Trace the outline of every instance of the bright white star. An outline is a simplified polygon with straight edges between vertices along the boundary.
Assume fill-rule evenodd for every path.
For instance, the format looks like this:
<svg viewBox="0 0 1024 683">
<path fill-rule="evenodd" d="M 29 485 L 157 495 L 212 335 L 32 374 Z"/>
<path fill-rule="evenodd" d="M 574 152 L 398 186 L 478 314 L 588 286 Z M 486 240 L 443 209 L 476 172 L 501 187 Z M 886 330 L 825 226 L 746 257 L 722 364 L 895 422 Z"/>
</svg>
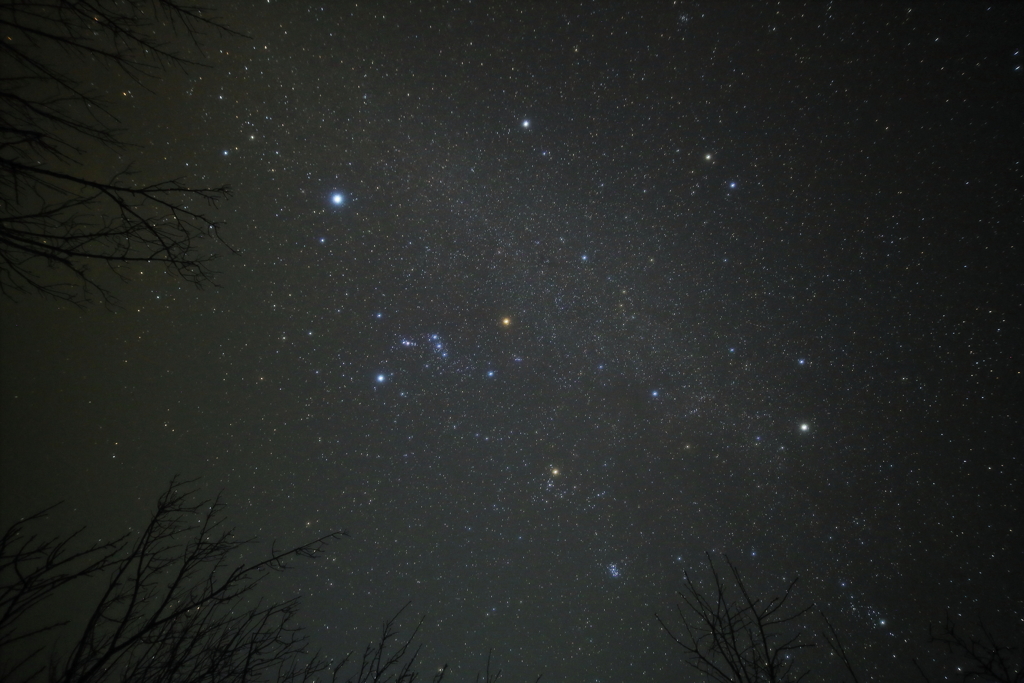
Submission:
<svg viewBox="0 0 1024 683">
<path fill-rule="evenodd" d="M 334 205 L 339 206 L 343 204 L 345 200 L 344 195 L 340 193 L 335 193 L 331 196 L 331 200 Z"/>
<path fill-rule="evenodd" d="M 529 128 L 530 126 L 530 121 L 528 120 L 524 120 L 522 123 L 522 127 L 525 128 Z"/>
</svg>

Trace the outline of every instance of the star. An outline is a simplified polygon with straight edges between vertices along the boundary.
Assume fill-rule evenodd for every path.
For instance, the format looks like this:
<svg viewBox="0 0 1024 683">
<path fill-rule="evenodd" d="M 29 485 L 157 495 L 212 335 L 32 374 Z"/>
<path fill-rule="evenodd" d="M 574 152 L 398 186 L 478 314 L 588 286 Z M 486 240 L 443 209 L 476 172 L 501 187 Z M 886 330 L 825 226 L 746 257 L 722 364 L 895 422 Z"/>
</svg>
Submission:
<svg viewBox="0 0 1024 683">
<path fill-rule="evenodd" d="M 804 432 L 805 432 L 809 431 L 810 427 L 808 423 L 804 423 L 800 425 L 800 430 Z"/>
<path fill-rule="evenodd" d="M 504 317 L 501 322 L 502 326 L 507 327 L 511 326 L 511 319 L 507 317 Z"/>
<path fill-rule="evenodd" d="M 339 206 L 343 204 L 345 200 L 345 196 L 341 193 L 334 193 L 331 197 L 331 201 L 334 205 Z"/>
<path fill-rule="evenodd" d="M 386 375 L 384 374 L 378 374 L 376 377 L 376 381 L 379 383 L 384 383 L 386 380 Z"/>
<path fill-rule="evenodd" d="M 525 130 L 526 129 L 530 127 L 530 121 L 528 120 L 523 120 L 522 122 L 522 126 Z"/>
</svg>

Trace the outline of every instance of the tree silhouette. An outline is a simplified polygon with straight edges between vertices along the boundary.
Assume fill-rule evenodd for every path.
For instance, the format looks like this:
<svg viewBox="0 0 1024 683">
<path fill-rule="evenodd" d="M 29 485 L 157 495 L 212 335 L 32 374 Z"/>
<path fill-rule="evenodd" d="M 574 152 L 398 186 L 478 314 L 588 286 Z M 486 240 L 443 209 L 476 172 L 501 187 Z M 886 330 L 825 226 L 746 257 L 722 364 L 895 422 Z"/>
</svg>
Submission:
<svg viewBox="0 0 1024 683">
<path fill-rule="evenodd" d="M 327 544 L 344 536 L 344 532 L 331 533 L 288 550 L 274 550 L 257 562 L 238 562 L 237 557 L 250 543 L 225 528 L 221 500 L 197 501 L 192 482 L 174 480 L 160 498 L 148 523 L 140 532 L 75 549 L 83 531 L 56 538 L 41 537 L 34 530 L 48 510 L 12 524 L 0 538 L 0 682 L 104 683 L 108 681 L 174 683 L 264 681 L 293 682 L 306 681 L 411 683 L 419 676 L 415 669 L 419 648 L 413 646 L 419 627 L 402 638 L 397 625 L 405 607 L 383 623 L 380 637 L 366 646 L 360 655 L 331 660 L 309 652 L 308 635 L 296 624 L 297 598 L 274 603 L 260 596 L 260 585 L 268 575 L 285 570 L 293 558 L 315 558 Z M 81 620 L 46 619 L 62 596 L 96 594 L 95 601 Z M 58 649 L 51 640 L 74 631 L 71 641 Z M 442 667 L 432 678 L 439 682 L 448 668 Z"/>
<path fill-rule="evenodd" d="M 939 680 L 955 680 L 964 683 L 975 681 L 987 683 L 1024 683 L 1024 647 L 1005 645 L 1006 637 L 999 637 L 983 624 L 979 623 L 973 633 L 967 633 L 948 613 L 942 627 L 929 627 L 931 641 L 957 660 L 956 675 L 939 678 L 928 675 L 918 661 L 913 662 L 926 683 Z"/>
<path fill-rule="evenodd" d="M 678 624 L 674 625 L 656 615 L 661 627 L 683 651 L 686 663 L 708 680 L 720 683 L 791 683 L 802 680 L 812 674 L 803 651 L 823 644 L 842 673 L 827 671 L 825 681 L 846 680 L 857 683 L 861 680 L 839 633 L 823 612 L 815 612 L 812 604 L 793 605 L 794 590 L 799 581 L 795 578 L 776 596 L 766 599 L 753 595 L 746 586 L 738 569 L 727 557 L 722 557 L 728 572 L 722 572 L 708 554 L 707 565 L 710 581 L 704 585 L 686 572 L 677 608 Z M 941 627 L 929 629 L 931 644 L 940 646 L 950 658 L 942 667 L 944 674 L 929 675 L 916 659 L 913 663 L 924 682 L 957 680 L 961 683 L 1024 683 L 1024 650 L 1017 635 L 1017 646 L 1008 645 L 1015 637 L 1005 633 L 994 633 L 982 623 L 968 633 L 949 615 Z M 817 639 L 807 635 L 816 631 Z"/>
<path fill-rule="evenodd" d="M 228 186 L 191 186 L 181 178 L 137 183 L 130 165 L 111 177 L 92 178 L 82 167 L 99 146 L 121 150 L 127 147 L 107 95 L 85 81 L 89 68 L 119 73 L 140 85 L 159 77 L 172 67 L 185 68 L 200 64 L 190 56 L 206 33 L 235 34 L 203 7 L 179 0 L 1 0 L 0 21 L 5 37 L 0 43 L 0 291 L 9 297 L 31 292 L 75 303 L 98 299 L 112 302 L 112 292 L 90 267 L 102 264 L 124 281 L 125 266 L 154 263 L 198 287 L 211 283 L 213 254 L 204 248 L 204 242 L 222 242 L 219 223 L 208 213 L 231 192 Z"/>
<path fill-rule="evenodd" d="M 711 579 L 708 589 L 704 590 L 689 572 L 685 573 L 677 611 L 679 625 L 674 627 L 656 614 L 657 620 L 664 630 L 683 650 L 686 663 L 707 679 L 721 683 L 792 683 L 802 680 L 811 673 L 799 656 L 802 650 L 815 647 L 819 644 L 808 636 L 808 619 L 814 615 L 814 605 L 793 606 L 793 595 L 799 579 L 793 579 L 779 595 L 766 599 L 755 596 L 748 590 L 737 568 L 727 557 L 722 558 L 729 572 L 722 573 L 708 554 L 707 565 Z M 818 613 L 824 625 L 820 635 L 853 683 L 859 680 L 838 633 L 822 613 Z"/>
</svg>

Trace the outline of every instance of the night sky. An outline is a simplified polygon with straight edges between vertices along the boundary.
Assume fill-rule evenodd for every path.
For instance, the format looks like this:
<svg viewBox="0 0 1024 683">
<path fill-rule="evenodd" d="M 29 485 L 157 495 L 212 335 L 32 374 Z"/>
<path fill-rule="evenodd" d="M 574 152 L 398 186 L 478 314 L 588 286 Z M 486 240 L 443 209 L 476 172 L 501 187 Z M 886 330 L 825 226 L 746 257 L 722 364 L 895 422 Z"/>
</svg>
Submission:
<svg viewBox="0 0 1024 683">
<path fill-rule="evenodd" d="M 199 476 L 210 493 L 223 489 L 239 531 L 290 543 L 341 528 L 352 533 L 323 560 L 295 568 L 286 587 L 307 596 L 301 619 L 326 651 L 348 652 L 408 599 L 425 621 L 425 669 L 449 662 L 455 680 L 469 680 L 491 650 L 510 681 L 686 681 L 681 654 L 653 619 L 671 610 L 684 568 L 701 567 L 705 552 L 728 554 L 760 591 L 800 575 L 801 595 L 830 614 L 868 676 L 900 681 L 926 649 L 927 625 L 950 611 L 1008 633 L 1024 629 L 1024 430 L 1021 399 L 1024 208 L 1024 5 L 424 2 L 298 3 L 223 3 L 223 20 L 249 37 L 208 37 L 206 67 L 142 87 L 113 78 L 134 160 L 143 175 L 232 184 L 235 194 L 216 215 L 227 223 L 216 288 L 198 289 L 155 271 L 116 287 L 120 308 L 77 308 L 32 297 L 2 303 L 2 517 L 5 522 L 61 499 L 63 516 L 103 534 L 141 523 L 172 475 Z"/>
</svg>

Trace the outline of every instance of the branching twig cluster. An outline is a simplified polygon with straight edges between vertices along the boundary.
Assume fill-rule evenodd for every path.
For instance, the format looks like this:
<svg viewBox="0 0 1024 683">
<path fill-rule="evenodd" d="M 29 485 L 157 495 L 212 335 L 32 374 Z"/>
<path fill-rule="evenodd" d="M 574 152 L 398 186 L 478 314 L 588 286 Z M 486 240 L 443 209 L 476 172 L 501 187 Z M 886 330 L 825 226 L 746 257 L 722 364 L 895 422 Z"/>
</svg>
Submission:
<svg viewBox="0 0 1024 683">
<path fill-rule="evenodd" d="M 73 552 L 69 545 L 80 533 L 65 539 L 42 539 L 28 532 L 39 515 L 14 524 L 0 540 L 0 651 L 3 655 L 0 680 L 75 683 L 111 681 L 309 681 L 330 670 L 329 662 L 306 653 L 308 638 L 295 623 L 297 599 L 269 603 L 257 597 L 259 583 L 271 572 L 283 570 L 294 557 L 312 557 L 345 532 L 332 533 L 288 550 L 275 550 L 261 562 L 237 563 L 233 558 L 248 541 L 238 539 L 223 524 L 221 500 L 195 502 L 189 482 L 174 481 L 159 500 L 152 518 L 142 532 Z M 26 628 L 27 614 L 68 587 L 79 593 L 89 577 L 102 577 L 103 588 L 82 625 L 62 620 Z M 70 628 L 76 629 L 69 648 L 45 661 L 41 656 L 47 646 L 39 637 Z"/>
<path fill-rule="evenodd" d="M 958 662 L 954 679 L 964 683 L 976 681 L 987 683 L 1024 683 L 1024 648 L 1004 645 L 1005 640 L 998 637 L 983 624 L 978 624 L 975 634 L 966 633 L 948 613 L 945 622 L 940 628 L 929 628 L 931 642 L 940 646 Z M 919 662 L 915 660 L 916 668 L 926 682 L 935 680 L 926 673 Z M 951 680 L 947 677 L 941 680 Z"/>
<path fill-rule="evenodd" d="M 184 68 L 200 63 L 188 55 L 206 30 L 233 35 L 206 8 L 179 0 L 1 0 L 0 25 L 5 31 L 0 47 L 0 291 L 9 296 L 31 291 L 75 303 L 97 298 L 110 302 L 113 293 L 90 271 L 91 264 L 104 263 L 122 280 L 126 264 L 155 263 L 198 287 L 211 282 L 213 255 L 201 247 L 205 239 L 220 242 L 219 225 L 208 212 L 231 193 L 228 186 L 192 186 L 180 179 L 135 183 L 130 167 L 110 178 L 92 178 L 79 167 L 94 147 L 127 148 L 105 94 L 84 83 L 80 65 L 121 73 L 140 87 L 172 66 Z M 178 49 L 183 36 L 190 49 Z"/>
<path fill-rule="evenodd" d="M 744 583 L 737 568 L 728 558 L 724 560 L 729 573 L 724 576 L 708 555 L 711 583 L 707 591 L 703 590 L 688 572 L 685 576 L 677 610 L 680 626 L 672 627 L 658 615 L 658 620 L 662 627 L 683 650 L 688 664 L 710 680 L 722 683 L 789 683 L 802 680 L 808 673 L 808 669 L 801 668 L 795 655 L 801 650 L 815 646 L 814 642 L 805 638 L 801 622 L 813 606 L 793 607 L 790 603 L 797 580 L 793 580 L 780 595 L 767 600 L 753 596 Z"/>
</svg>

